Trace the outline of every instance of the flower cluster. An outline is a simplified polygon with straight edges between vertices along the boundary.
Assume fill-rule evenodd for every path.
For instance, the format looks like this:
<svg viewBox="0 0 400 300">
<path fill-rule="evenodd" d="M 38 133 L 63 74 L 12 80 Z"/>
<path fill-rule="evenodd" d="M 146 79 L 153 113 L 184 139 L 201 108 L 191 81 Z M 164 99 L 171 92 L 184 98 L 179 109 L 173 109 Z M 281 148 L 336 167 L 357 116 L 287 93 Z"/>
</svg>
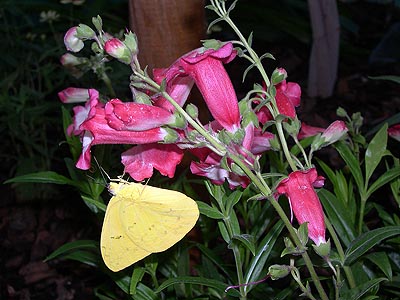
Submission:
<svg viewBox="0 0 400 300">
<path fill-rule="evenodd" d="M 155 169 L 164 175 L 172 178 L 186 150 L 198 159 L 190 164 L 191 173 L 206 177 L 215 184 L 227 182 L 231 188 L 248 186 L 251 182 L 247 173 L 235 164 L 234 157 L 239 158 L 250 172 L 260 172 L 259 157 L 268 150 L 277 150 L 270 145 L 279 145 L 286 142 L 278 138 L 274 130 L 268 131 L 269 125 L 279 119 L 281 123 L 295 124 L 293 132 L 287 132 L 296 139 L 314 136 L 313 151 L 337 141 L 345 135 L 347 129 L 342 121 L 336 121 L 326 129 L 313 127 L 299 123 L 295 110 L 300 104 L 301 90 L 298 84 L 286 81 L 287 74 L 284 69 L 276 69 L 272 76 L 272 84 L 254 92 L 257 96 L 238 101 L 233 85 L 224 67 L 236 57 L 237 51 L 231 42 L 210 41 L 203 46 L 184 55 L 167 68 L 153 70 L 153 79 L 142 69 L 137 59 L 138 49 L 136 37 L 133 33 L 127 33 L 124 40 L 113 37 L 101 30 L 101 20 L 93 20 L 99 34 L 84 24 L 71 28 L 66 34 L 64 40 L 67 50 L 78 53 L 84 46 L 84 40 L 93 40 L 97 54 L 103 56 L 103 60 L 116 59 L 132 68 L 133 72 L 130 85 L 134 101 L 124 102 L 117 98 L 100 100 L 99 92 L 95 89 L 67 88 L 58 94 L 63 103 L 84 102 L 83 106 L 74 107 L 73 123 L 68 129 L 68 134 L 79 136 L 82 142 L 82 153 L 76 165 L 79 169 L 89 169 L 91 162 L 91 147 L 100 144 L 123 144 L 134 145 L 120 155 L 122 164 L 133 179 L 141 181 L 152 176 Z M 285 194 L 299 223 L 308 222 L 309 236 L 318 245 L 325 241 L 325 229 L 322 208 L 314 188 L 323 186 L 323 179 L 318 176 L 316 169 L 307 164 L 308 168 L 297 170 L 294 164 L 292 173 L 278 184 L 275 195 Z M 198 111 L 194 105 L 185 103 L 194 84 L 198 87 L 213 120 L 203 125 L 197 118 Z M 62 57 L 62 63 L 74 67 L 85 61 L 68 53 Z M 273 91 L 273 97 L 268 91 Z"/>
</svg>

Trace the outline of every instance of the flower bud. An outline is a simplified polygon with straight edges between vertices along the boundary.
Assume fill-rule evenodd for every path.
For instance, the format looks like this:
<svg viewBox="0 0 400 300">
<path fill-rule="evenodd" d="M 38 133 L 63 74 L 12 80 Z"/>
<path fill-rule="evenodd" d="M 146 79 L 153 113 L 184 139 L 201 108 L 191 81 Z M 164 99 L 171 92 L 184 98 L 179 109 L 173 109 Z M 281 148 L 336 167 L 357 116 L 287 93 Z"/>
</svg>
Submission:
<svg viewBox="0 0 400 300">
<path fill-rule="evenodd" d="M 186 106 L 186 112 L 189 114 L 191 118 L 196 119 L 198 118 L 198 109 L 194 104 L 190 103 Z"/>
<path fill-rule="evenodd" d="M 107 41 L 104 46 L 105 51 L 111 56 L 126 64 L 130 64 L 132 60 L 131 53 L 129 49 L 123 42 L 116 38 Z"/>
<path fill-rule="evenodd" d="M 71 27 L 67 32 L 64 37 L 64 43 L 66 47 L 67 50 L 74 52 L 79 52 L 84 46 L 84 45 L 83 41 L 79 38 L 77 36 L 77 26 L 73 27 Z"/>
<path fill-rule="evenodd" d="M 282 265 L 274 264 L 276 265 L 271 265 L 268 269 L 268 275 L 270 275 L 271 279 L 274 280 L 280 279 L 285 277 L 290 273 L 291 269 L 291 267 L 287 265 Z"/>
<path fill-rule="evenodd" d="M 279 84 L 281 82 L 287 78 L 287 73 L 285 69 L 281 68 L 278 68 L 274 70 L 271 77 L 271 81 L 273 85 Z"/>
</svg>

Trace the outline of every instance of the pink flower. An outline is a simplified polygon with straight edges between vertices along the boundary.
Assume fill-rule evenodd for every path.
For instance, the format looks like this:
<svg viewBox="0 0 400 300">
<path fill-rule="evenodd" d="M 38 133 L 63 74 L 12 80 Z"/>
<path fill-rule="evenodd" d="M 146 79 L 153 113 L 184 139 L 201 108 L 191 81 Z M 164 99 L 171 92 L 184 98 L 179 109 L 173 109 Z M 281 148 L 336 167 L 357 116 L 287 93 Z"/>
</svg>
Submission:
<svg viewBox="0 0 400 300">
<path fill-rule="evenodd" d="M 400 141 L 400 124 L 395 124 L 397 125 L 394 125 L 388 128 L 388 135 L 398 141 Z"/>
<path fill-rule="evenodd" d="M 192 162 L 190 166 L 191 172 L 196 175 L 207 177 L 212 183 L 220 185 L 227 181 L 231 189 L 232 189 L 238 186 L 247 187 L 250 182 L 247 176 L 241 176 L 227 170 L 221 166 L 221 157 L 207 148 L 203 148 L 199 149 L 193 149 L 192 152 L 201 157 L 200 162 Z"/>
<path fill-rule="evenodd" d="M 85 104 L 85 106 L 78 106 L 74 107 L 74 113 L 73 124 L 70 125 L 68 129 L 68 134 L 80 135 L 82 142 L 82 153 L 78 161 L 76 166 L 81 169 L 89 169 L 90 167 L 91 155 L 90 154 L 91 146 L 99 144 L 144 144 L 162 141 L 170 134 L 165 130 L 159 127 L 141 131 L 137 131 L 117 130 L 109 126 L 106 116 L 104 104 L 98 102 L 99 93 L 95 90 L 89 88 L 89 99 Z"/>
<path fill-rule="evenodd" d="M 71 27 L 66 33 L 64 37 L 64 43 L 67 50 L 74 52 L 79 52 L 84 46 L 84 45 L 83 41 L 76 36 L 77 32 L 77 26 L 73 26 L 75 27 Z"/>
<path fill-rule="evenodd" d="M 123 102 L 118 99 L 114 99 L 106 103 L 105 108 L 105 114 L 109 126 L 117 130 L 142 131 L 159 127 L 163 125 L 175 123 L 176 119 L 175 116 L 166 110 L 155 106 L 140 103 L 130 102 Z"/>
<path fill-rule="evenodd" d="M 276 101 L 278 109 L 280 114 L 282 114 L 291 118 L 295 118 L 296 114 L 295 107 L 298 107 L 300 104 L 301 91 L 300 86 L 296 83 L 288 82 L 288 83 L 284 80 L 276 86 Z"/>
<path fill-rule="evenodd" d="M 194 50 L 184 55 L 176 61 L 169 68 L 165 70 L 165 75 L 168 83 L 178 76 L 189 76 L 192 78 L 202 94 L 205 101 L 213 117 L 227 130 L 234 133 L 240 126 L 240 116 L 237 98 L 231 81 L 226 71 L 223 66 L 223 63 L 229 63 L 236 55 L 232 43 L 226 43 L 217 50 L 201 48 Z"/>
<path fill-rule="evenodd" d="M 131 177 L 137 181 L 141 181 L 146 178 L 150 178 L 153 174 L 153 168 L 158 170 L 163 175 L 172 178 L 174 175 L 176 167 L 181 161 L 183 157 L 183 150 L 172 144 L 159 144 L 151 143 L 153 144 L 139 145 L 134 147 L 122 153 L 122 162 L 125 167 L 125 172 L 129 173 Z"/>
<path fill-rule="evenodd" d="M 281 114 L 287 116 L 291 118 L 296 118 L 296 113 L 295 108 L 300 105 L 301 89 L 297 83 L 290 82 L 286 82 L 285 79 L 275 86 L 276 90 L 276 94 L 275 98 L 278 111 Z M 272 120 L 272 116 L 268 108 L 264 106 L 256 113 L 259 120 L 261 124 L 265 124 L 268 121 Z M 280 73 L 286 72 L 282 67 L 279 71 Z"/>
<path fill-rule="evenodd" d="M 297 137 L 299 140 L 312 136 L 314 136 L 320 133 L 324 132 L 325 129 L 320 127 L 316 127 L 308 125 L 302 121 L 300 131 Z"/>
<path fill-rule="evenodd" d="M 85 102 L 89 100 L 89 92 L 90 90 L 82 88 L 78 88 L 70 87 L 65 89 L 58 93 L 59 99 L 60 97 L 61 102 L 66 103 L 74 103 Z M 92 89 L 92 93 L 97 93 L 97 99 L 98 97 L 98 92 Z"/>
<path fill-rule="evenodd" d="M 286 178 L 279 183 L 276 189 L 278 195 L 285 194 L 289 200 L 291 208 L 299 224 L 306 222 L 308 222 L 308 236 L 314 241 L 317 246 L 321 243 L 325 243 L 325 230 L 324 215 L 321 203 L 313 187 L 313 186 L 320 187 L 323 185 L 324 177 L 319 177 L 315 168 L 304 171 L 297 171 L 293 172 Z"/>
</svg>

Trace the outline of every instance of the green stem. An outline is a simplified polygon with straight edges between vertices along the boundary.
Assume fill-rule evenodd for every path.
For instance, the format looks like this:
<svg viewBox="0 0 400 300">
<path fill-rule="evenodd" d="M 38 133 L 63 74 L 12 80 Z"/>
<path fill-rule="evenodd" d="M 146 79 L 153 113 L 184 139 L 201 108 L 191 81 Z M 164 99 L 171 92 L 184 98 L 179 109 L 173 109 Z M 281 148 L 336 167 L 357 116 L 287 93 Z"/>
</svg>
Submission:
<svg viewBox="0 0 400 300">
<path fill-rule="evenodd" d="M 297 168 L 292 158 L 289 150 L 287 145 L 283 130 L 282 123 L 279 121 L 276 122 L 276 127 L 283 151 L 288 162 L 293 172 L 297 170 Z"/>
<path fill-rule="evenodd" d="M 358 226 L 358 233 L 361 234 L 362 232 L 363 223 L 365 210 L 366 203 L 367 199 L 362 195 L 361 194 L 360 209 L 359 219 Z"/>
<path fill-rule="evenodd" d="M 344 250 L 343 249 L 335 230 L 334 229 L 331 223 L 327 217 L 325 215 L 325 223 L 328 230 L 337 250 L 341 262 L 344 262 L 345 258 Z M 343 266 L 343 268 L 345 272 L 347 280 L 349 284 L 350 288 L 355 288 L 356 286 L 353 274 L 351 268 L 348 266 Z"/>
<path fill-rule="evenodd" d="M 106 85 L 110 93 L 110 95 L 112 98 L 116 98 L 116 94 L 112 86 L 111 80 L 110 79 L 106 73 L 105 74 L 105 70 L 101 76 L 101 78 Z"/>
</svg>

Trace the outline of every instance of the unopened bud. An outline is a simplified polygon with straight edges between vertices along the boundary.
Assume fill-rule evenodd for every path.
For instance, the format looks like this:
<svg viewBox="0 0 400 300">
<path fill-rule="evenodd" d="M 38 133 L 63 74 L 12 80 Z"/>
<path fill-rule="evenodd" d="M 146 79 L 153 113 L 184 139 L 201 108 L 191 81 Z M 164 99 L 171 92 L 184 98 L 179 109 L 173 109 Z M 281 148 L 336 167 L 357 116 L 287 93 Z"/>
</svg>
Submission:
<svg viewBox="0 0 400 300">
<path fill-rule="evenodd" d="M 186 107 L 186 111 L 189 115 L 191 118 L 196 119 L 198 118 L 198 114 L 199 112 L 197 106 L 193 105 L 195 104 L 189 103 Z"/>
<path fill-rule="evenodd" d="M 271 265 L 268 269 L 268 275 L 270 275 L 272 280 L 275 280 L 280 279 L 285 277 L 290 274 L 291 268 L 291 267 L 287 265 L 280 265 L 274 264 L 276 265 Z"/>
<path fill-rule="evenodd" d="M 278 68 L 274 70 L 271 77 L 271 81 L 273 85 L 279 84 L 281 82 L 287 78 L 287 73 L 285 69 L 281 68 Z"/>
<path fill-rule="evenodd" d="M 111 56 L 126 64 L 130 64 L 132 60 L 131 52 L 130 50 L 123 42 L 116 38 L 107 41 L 104 46 L 105 51 Z"/>
</svg>

